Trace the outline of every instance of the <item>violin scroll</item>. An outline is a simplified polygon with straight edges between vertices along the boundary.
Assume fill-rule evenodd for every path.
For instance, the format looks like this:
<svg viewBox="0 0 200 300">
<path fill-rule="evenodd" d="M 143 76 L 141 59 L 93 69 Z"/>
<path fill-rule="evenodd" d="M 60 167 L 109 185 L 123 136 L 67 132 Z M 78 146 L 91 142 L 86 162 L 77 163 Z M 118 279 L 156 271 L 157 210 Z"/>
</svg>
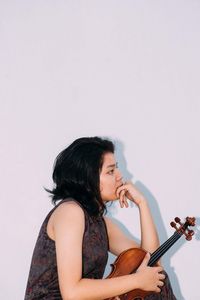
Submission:
<svg viewBox="0 0 200 300">
<path fill-rule="evenodd" d="M 188 217 L 186 218 L 186 222 L 183 224 L 180 219 L 180 218 L 177 217 L 173 220 L 176 222 L 171 222 L 170 225 L 175 228 L 178 233 L 183 234 L 186 236 L 186 240 L 190 241 L 191 240 L 193 235 L 194 235 L 194 231 L 189 229 L 188 230 L 188 226 L 195 226 L 195 218 L 193 217 Z M 178 229 L 177 224 L 177 222 L 180 225 Z"/>
</svg>

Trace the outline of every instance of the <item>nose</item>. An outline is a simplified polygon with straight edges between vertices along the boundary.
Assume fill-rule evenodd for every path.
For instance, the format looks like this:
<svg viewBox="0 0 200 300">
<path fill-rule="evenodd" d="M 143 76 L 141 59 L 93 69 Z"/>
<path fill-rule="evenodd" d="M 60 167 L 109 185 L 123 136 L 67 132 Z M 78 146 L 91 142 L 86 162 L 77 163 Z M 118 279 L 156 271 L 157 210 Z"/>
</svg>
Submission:
<svg viewBox="0 0 200 300">
<path fill-rule="evenodd" d="M 117 171 L 116 177 L 117 181 L 122 181 L 123 176 L 122 175 L 120 171 L 118 170 L 120 169 L 115 170 Z"/>
</svg>

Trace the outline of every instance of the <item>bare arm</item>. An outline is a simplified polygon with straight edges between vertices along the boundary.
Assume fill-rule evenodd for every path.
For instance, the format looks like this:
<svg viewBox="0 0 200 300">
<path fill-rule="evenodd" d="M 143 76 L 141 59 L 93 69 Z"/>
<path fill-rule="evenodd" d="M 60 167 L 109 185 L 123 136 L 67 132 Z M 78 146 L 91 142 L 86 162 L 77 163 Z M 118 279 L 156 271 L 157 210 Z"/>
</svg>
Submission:
<svg viewBox="0 0 200 300">
<path fill-rule="evenodd" d="M 82 278 L 82 244 L 84 229 L 84 213 L 77 203 L 71 202 L 61 204 L 57 209 L 56 209 L 52 220 L 54 236 L 56 247 L 58 274 L 59 284 L 63 300 L 100 300 L 116 296 L 137 288 L 148 290 L 160 291 L 157 285 L 162 285 L 162 283 L 163 275 L 159 274 L 162 268 L 158 267 L 154 268 L 147 267 L 148 257 L 143 265 L 137 273 L 108 279 L 90 279 Z"/>
<path fill-rule="evenodd" d="M 151 213 L 146 200 L 144 199 L 145 200 L 141 201 L 139 205 L 138 204 L 140 214 L 141 234 L 141 247 L 151 253 L 156 250 L 159 246 L 159 240 L 157 232 Z"/>
<path fill-rule="evenodd" d="M 132 239 L 126 236 L 122 230 L 119 227 L 111 218 L 104 216 L 104 219 L 106 224 L 109 240 L 109 251 L 113 254 L 117 256 L 118 256 L 124 251 L 131 248 L 135 248 L 142 247 Z"/>
<path fill-rule="evenodd" d="M 149 208 L 147 202 L 147 201 L 140 191 L 130 182 L 128 182 L 118 188 L 117 195 L 119 198 L 120 204 L 122 208 L 125 204 L 125 206 L 128 207 L 128 203 L 126 199 L 127 198 L 133 202 L 138 206 L 140 215 L 141 235 L 141 247 L 147 251 L 152 253 L 154 251 L 159 247 L 159 240 L 156 228 Z"/>
</svg>

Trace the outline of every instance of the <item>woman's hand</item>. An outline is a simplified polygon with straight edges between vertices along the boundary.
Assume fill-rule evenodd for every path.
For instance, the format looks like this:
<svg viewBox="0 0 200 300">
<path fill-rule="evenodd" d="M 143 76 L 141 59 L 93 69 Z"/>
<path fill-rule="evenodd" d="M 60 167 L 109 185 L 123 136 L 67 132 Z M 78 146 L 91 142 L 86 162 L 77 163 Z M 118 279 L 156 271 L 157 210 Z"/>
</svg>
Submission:
<svg viewBox="0 0 200 300">
<path fill-rule="evenodd" d="M 128 199 L 133 202 L 138 206 L 143 202 L 147 201 L 146 200 L 142 193 L 139 191 L 133 183 L 128 181 L 129 182 L 126 182 L 118 188 L 117 189 L 116 193 L 118 200 L 119 198 L 120 206 L 122 207 L 126 207 L 130 206 L 128 204 L 127 198 Z"/>
<path fill-rule="evenodd" d="M 149 267 L 148 264 L 150 258 L 150 254 L 148 253 L 147 253 L 138 269 L 137 269 L 136 273 L 139 278 L 140 289 L 147 291 L 160 292 L 161 290 L 161 288 L 164 284 L 165 275 L 163 273 L 162 275 L 163 268 L 160 266 Z"/>
</svg>

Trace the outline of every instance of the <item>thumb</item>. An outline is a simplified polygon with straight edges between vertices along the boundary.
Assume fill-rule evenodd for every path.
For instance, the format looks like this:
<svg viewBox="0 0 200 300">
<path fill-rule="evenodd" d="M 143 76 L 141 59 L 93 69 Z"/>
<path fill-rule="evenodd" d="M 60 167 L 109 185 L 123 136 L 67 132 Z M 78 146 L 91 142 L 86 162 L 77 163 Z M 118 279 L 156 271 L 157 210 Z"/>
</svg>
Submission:
<svg viewBox="0 0 200 300">
<path fill-rule="evenodd" d="M 147 252 L 140 266 L 147 266 L 150 259 L 150 253 Z"/>
</svg>

